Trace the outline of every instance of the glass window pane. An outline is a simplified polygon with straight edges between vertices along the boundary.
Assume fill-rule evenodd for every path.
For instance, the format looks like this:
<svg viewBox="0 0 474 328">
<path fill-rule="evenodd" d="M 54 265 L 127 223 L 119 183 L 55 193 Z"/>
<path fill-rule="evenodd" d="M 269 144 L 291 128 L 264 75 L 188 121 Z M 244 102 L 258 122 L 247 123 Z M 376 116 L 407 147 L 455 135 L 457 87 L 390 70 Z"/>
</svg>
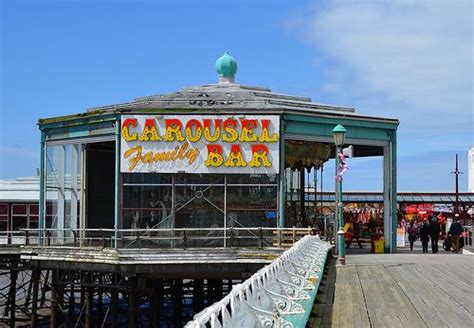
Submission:
<svg viewBox="0 0 474 328">
<path fill-rule="evenodd" d="M 123 190 L 123 208 L 128 209 L 140 209 L 147 208 L 145 209 L 162 208 L 171 209 L 172 197 L 172 186 L 125 186 Z"/>
<path fill-rule="evenodd" d="M 33 214 L 38 214 L 39 212 L 39 206 L 35 204 L 30 204 L 30 212 L 28 213 Z"/>
<path fill-rule="evenodd" d="M 144 184 L 172 184 L 172 174 L 145 173 L 123 173 L 123 183 Z"/>
<path fill-rule="evenodd" d="M 175 183 L 178 184 L 224 184 L 224 177 L 223 175 L 215 174 L 177 174 L 176 176 Z"/>
<path fill-rule="evenodd" d="M 14 217 L 12 218 L 13 224 L 12 230 L 15 231 L 15 230 L 19 230 L 25 228 L 27 228 L 27 220 L 26 216 L 22 217 Z"/>
<path fill-rule="evenodd" d="M 278 184 L 278 179 L 276 174 L 267 175 L 265 174 L 254 174 L 250 175 L 244 174 L 228 174 L 227 177 L 227 184 Z"/>
<path fill-rule="evenodd" d="M 0 204 L 0 215 L 4 214 L 8 214 L 8 204 Z"/>
<path fill-rule="evenodd" d="M 227 209 L 275 209 L 277 206 L 276 198 L 277 200 L 277 187 L 245 186 L 228 186 L 227 191 Z"/>
<path fill-rule="evenodd" d="M 27 206 L 26 204 L 22 204 L 20 205 L 12 205 L 12 213 L 15 214 L 25 214 L 26 216 L 27 210 Z"/>
<path fill-rule="evenodd" d="M 248 209 L 246 210 L 238 209 L 228 210 L 227 222 L 227 226 L 230 227 L 240 228 L 243 227 L 276 227 L 276 216 L 268 215 L 267 211 L 263 210 L 252 210 Z"/>
</svg>

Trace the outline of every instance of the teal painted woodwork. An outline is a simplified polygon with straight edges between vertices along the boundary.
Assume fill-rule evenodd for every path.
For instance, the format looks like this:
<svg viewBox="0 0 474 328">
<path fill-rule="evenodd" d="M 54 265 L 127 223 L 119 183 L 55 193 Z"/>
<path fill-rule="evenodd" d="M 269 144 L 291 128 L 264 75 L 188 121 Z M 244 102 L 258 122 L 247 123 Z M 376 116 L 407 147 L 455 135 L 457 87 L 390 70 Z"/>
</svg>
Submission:
<svg viewBox="0 0 474 328">
<path fill-rule="evenodd" d="M 301 116 L 292 114 L 290 115 L 284 115 L 286 123 L 286 133 L 318 137 L 328 137 L 333 138 L 333 129 L 336 125 L 343 124 L 346 131 L 346 138 L 365 139 L 383 141 L 391 141 L 390 132 L 396 129 L 398 125 L 394 124 L 348 119 L 329 118 Z"/>
<path fill-rule="evenodd" d="M 324 269 L 327 259 L 327 255 L 326 253 L 323 263 L 325 263 L 320 269 L 317 273 L 317 279 L 313 283 L 315 288 L 307 291 L 311 299 L 297 302 L 304 308 L 305 313 L 301 314 L 292 314 L 282 315 L 283 319 L 284 319 L 292 323 L 294 327 L 306 327 L 306 325 L 312 312 L 312 311 L 320 285 L 324 271 Z"/>
<path fill-rule="evenodd" d="M 396 252 L 397 232 L 398 219 L 397 212 L 397 200 L 396 202 L 397 196 L 397 136 L 396 131 L 392 131 L 391 136 L 391 159 L 392 163 L 391 168 L 392 169 L 391 176 L 392 177 L 391 182 L 391 194 L 390 196 L 392 200 L 396 200 L 391 202 L 392 229 L 392 238 L 391 243 L 393 248 L 392 249 L 393 252 Z"/>
<path fill-rule="evenodd" d="M 49 139 L 56 139 L 60 138 L 63 139 L 74 138 L 91 137 L 99 135 L 110 134 L 114 134 L 114 121 L 101 121 L 99 122 L 90 122 L 92 123 L 84 122 L 81 124 L 75 124 L 70 126 L 56 127 L 43 127 L 42 130 L 48 135 Z"/>
<path fill-rule="evenodd" d="M 40 163 L 39 186 L 39 214 L 38 227 L 39 245 L 43 245 L 44 242 L 43 235 L 45 224 L 45 201 L 44 196 L 45 166 L 45 143 L 46 135 L 42 130 L 41 134 L 40 145 Z"/>
</svg>

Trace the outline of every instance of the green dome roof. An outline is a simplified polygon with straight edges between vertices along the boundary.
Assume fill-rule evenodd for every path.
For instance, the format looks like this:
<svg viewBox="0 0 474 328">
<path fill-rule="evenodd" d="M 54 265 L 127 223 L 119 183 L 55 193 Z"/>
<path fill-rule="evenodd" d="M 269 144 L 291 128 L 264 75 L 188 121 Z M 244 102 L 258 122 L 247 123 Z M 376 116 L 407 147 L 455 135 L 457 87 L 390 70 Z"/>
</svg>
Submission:
<svg viewBox="0 0 474 328">
<path fill-rule="evenodd" d="M 216 60 L 215 67 L 219 77 L 231 77 L 231 78 L 235 77 L 235 75 L 237 71 L 237 63 L 235 59 L 226 51 L 221 57 Z"/>
</svg>

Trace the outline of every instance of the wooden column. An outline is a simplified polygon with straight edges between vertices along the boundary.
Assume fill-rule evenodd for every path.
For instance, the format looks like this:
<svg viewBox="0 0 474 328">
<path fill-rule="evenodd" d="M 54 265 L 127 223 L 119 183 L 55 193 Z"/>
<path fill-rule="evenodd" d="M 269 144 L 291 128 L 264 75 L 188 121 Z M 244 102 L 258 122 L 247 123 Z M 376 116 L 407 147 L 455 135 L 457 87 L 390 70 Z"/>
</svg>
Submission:
<svg viewBox="0 0 474 328">
<path fill-rule="evenodd" d="M 11 269 L 10 274 L 10 282 L 9 297 L 10 319 L 10 327 L 15 327 L 16 317 L 16 284 L 18 273 L 16 267 Z"/>
<path fill-rule="evenodd" d="M 32 282 L 33 286 L 32 293 L 33 291 L 32 304 L 32 309 L 31 313 L 30 326 L 33 328 L 37 327 L 38 321 L 37 323 L 38 314 L 37 316 L 38 297 L 39 287 L 40 269 L 36 267 L 35 267 L 32 272 Z"/>
<path fill-rule="evenodd" d="M 111 290 L 111 308 L 112 327 L 117 327 L 118 311 L 117 312 L 118 302 L 118 291 L 117 287 L 118 281 L 118 275 L 115 271 L 115 273 L 112 273 L 113 277 L 112 279 L 113 281 L 113 286 Z"/>
<path fill-rule="evenodd" d="M 74 280 L 73 278 L 70 287 L 68 305 L 68 312 L 69 320 L 70 322 L 74 322 L 75 314 L 75 287 Z M 74 275 L 74 273 L 70 273 L 73 275 Z"/>
<path fill-rule="evenodd" d="M 161 306 L 163 298 L 163 280 L 159 279 L 153 282 L 153 294 L 151 298 L 151 326 L 155 328 L 159 328 L 160 326 Z"/>
<path fill-rule="evenodd" d="M 53 328 L 57 328 L 58 326 L 58 275 L 58 271 L 55 269 L 52 270 L 51 279 L 51 306 L 50 323 L 50 327 Z"/>
<path fill-rule="evenodd" d="M 92 316 L 93 308 L 93 302 L 94 288 L 92 287 L 85 287 L 84 292 L 85 290 L 85 327 L 89 328 L 93 326 L 94 324 Z M 92 272 L 88 272 L 86 277 L 85 282 L 90 285 L 92 285 L 93 281 L 93 276 Z"/>
<path fill-rule="evenodd" d="M 134 328 L 138 327 L 138 305 L 139 307 L 138 300 L 138 296 L 139 296 L 137 288 L 138 288 L 138 279 L 135 277 L 131 277 L 129 281 L 129 318 L 128 327 L 130 328 Z"/>
<path fill-rule="evenodd" d="M 103 273 L 99 273 L 98 276 L 98 281 L 97 296 L 98 294 L 97 301 L 97 306 L 98 322 L 102 322 L 103 318 L 103 288 L 101 287 L 103 282 Z"/>
<path fill-rule="evenodd" d="M 193 283 L 193 314 L 195 314 L 202 310 L 204 307 L 204 300 L 203 296 L 204 292 L 204 281 L 201 279 L 195 279 Z"/>
<path fill-rule="evenodd" d="M 174 316 L 175 326 L 177 327 L 181 327 L 182 325 L 182 311 L 183 289 L 183 282 L 181 279 L 177 279 L 174 283 L 174 293 L 173 297 L 174 309 Z"/>
<path fill-rule="evenodd" d="M 62 309 L 64 309 L 64 293 L 65 287 L 63 283 L 64 279 L 63 280 L 64 270 L 57 270 L 57 283 L 56 281 L 57 287 L 57 318 L 58 326 L 63 319 L 63 313 Z"/>
</svg>

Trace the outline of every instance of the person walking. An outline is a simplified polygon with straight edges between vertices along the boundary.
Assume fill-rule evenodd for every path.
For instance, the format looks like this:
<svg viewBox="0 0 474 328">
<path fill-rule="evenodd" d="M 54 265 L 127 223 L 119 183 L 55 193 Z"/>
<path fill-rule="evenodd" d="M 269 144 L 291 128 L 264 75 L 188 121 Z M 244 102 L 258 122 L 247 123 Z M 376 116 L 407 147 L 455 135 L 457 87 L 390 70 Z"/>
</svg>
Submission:
<svg viewBox="0 0 474 328">
<path fill-rule="evenodd" d="M 452 223 L 448 232 L 449 237 L 450 236 L 452 244 L 453 250 L 453 252 L 457 254 L 459 251 L 459 243 L 460 235 L 462 234 L 463 230 L 463 229 L 462 225 L 458 222 L 459 220 L 459 214 L 456 213 L 454 218 L 454 222 Z"/>
<path fill-rule="evenodd" d="M 411 221 L 408 228 L 408 238 L 410 245 L 410 251 L 413 251 L 413 245 L 417 237 L 418 230 L 416 224 L 415 226 L 414 221 Z"/>
<path fill-rule="evenodd" d="M 431 240 L 431 245 L 432 253 L 434 254 L 438 252 L 438 243 L 440 231 L 440 226 L 436 217 L 430 215 L 429 218 L 429 233 Z"/>
<path fill-rule="evenodd" d="M 430 231 L 429 225 L 427 220 L 425 219 L 422 224 L 420 228 L 419 234 L 422 245 L 423 253 L 428 253 L 428 245 L 429 241 Z"/>
</svg>

